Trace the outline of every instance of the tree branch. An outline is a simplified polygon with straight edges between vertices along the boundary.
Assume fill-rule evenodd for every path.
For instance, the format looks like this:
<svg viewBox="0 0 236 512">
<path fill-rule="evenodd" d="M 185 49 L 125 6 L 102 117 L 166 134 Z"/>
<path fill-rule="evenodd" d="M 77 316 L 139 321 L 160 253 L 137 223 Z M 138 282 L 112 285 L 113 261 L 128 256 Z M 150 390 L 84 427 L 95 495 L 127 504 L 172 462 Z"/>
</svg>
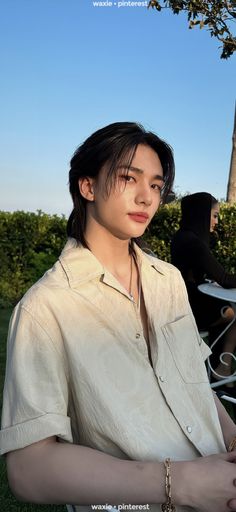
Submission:
<svg viewBox="0 0 236 512">
<path fill-rule="evenodd" d="M 187 13 L 188 17 L 189 28 L 191 29 L 198 25 L 200 29 L 205 28 L 210 31 L 211 37 L 216 37 L 223 45 L 221 56 L 221 58 L 228 59 L 236 50 L 236 39 L 230 31 L 228 24 L 233 22 L 236 18 L 236 3 L 234 0 L 230 1 L 223 0 L 223 1 L 206 2 L 205 0 L 163 0 L 162 2 L 158 0 L 150 0 L 147 8 L 152 8 L 158 11 L 165 9 L 173 10 L 171 11 L 175 14 L 179 14 L 181 12 Z M 224 37 L 226 33 L 228 37 Z"/>
</svg>

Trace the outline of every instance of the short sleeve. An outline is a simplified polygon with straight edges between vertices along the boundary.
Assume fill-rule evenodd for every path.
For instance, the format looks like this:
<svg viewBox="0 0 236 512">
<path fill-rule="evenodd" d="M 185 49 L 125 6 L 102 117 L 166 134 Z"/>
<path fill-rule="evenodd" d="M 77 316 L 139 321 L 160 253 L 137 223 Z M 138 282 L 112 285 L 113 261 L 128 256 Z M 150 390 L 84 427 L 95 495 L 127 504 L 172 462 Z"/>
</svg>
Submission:
<svg viewBox="0 0 236 512">
<path fill-rule="evenodd" d="M 0 454 L 24 447 L 41 440 L 54 435 L 68 442 L 72 442 L 70 419 L 67 415 L 68 405 L 68 380 L 64 361 L 60 351 L 56 349 L 55 344 L 40 322 L 26 309 L 19 304 L 15 309 L 11 319 L 8 338 L 6 372 L 3 400 L 2 427 L 0 434 Z"/>
</svg>

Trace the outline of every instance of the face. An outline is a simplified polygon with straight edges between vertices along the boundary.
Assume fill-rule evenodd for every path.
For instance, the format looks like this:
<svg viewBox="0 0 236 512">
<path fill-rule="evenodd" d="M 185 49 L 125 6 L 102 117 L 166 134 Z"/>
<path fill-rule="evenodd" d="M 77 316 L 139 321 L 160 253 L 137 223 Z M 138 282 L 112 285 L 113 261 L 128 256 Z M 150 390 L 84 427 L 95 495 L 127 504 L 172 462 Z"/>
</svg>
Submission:
<svg viewBox="0 0 236 512">
<path fill-rule="evenodd" d="M 210 232 L 213 232 L 215 229 L 218 223 L 219 213 L 219 204 L 217 203 L 212 207 L 211 211 L 210 226 Z"/>
<path fill-rule="evenodd" d="M 137 148 L 129 169 L 121 167 L 118 171 L 117 182 L 110 192 L 108 197 L 105 197 L 104 190 L 105 177 L 106 177 L 105 169 L 101 170 L 98 178 L 92 182 L 94 197 L 94 201 L 89 202 L 87 211 L 88 227 L 91 220 L 96 223 L 98 228 L 104 229 L 112 235 L 120 239 L 125 240 L 142 235 L 153 217 L 159 206 L 161 197 L 161 191 L 164 184 L 163 177 L 163 170 L 158 156 L 150 147 L 140 144 Z"/>
</svg>

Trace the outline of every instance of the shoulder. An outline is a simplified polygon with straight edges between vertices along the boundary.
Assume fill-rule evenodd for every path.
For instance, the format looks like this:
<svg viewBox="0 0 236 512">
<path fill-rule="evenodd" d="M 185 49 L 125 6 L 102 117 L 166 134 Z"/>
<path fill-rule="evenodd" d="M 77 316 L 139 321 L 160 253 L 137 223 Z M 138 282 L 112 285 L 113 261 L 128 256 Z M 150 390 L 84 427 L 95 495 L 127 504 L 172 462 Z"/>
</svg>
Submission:
<svg viewBox="0 0 236 512">
<path fill-rule="evenodd" d="M 32 285 L 22 298 L 20 302 L 24 307 L 30 307 L 31 304 L 41 299 L 41 298 L 47 301 L 47 297 L 53 298 L 53 296 L 58 296 L 60 289 L 64 291 L 69 288 L 69 277 L 66 269 L 64 263 L 66 261 L 71 257 L 71 253 L 75 253 L 75 250 L 77 246 L 75 239 L 69 239 L 63 249 L 59 257 L 53 266 L 45 272 L 45 273 L 37 282 Z M 79 260 L 77 250 L 76 252 L 76 259 Z M 78 260 L 78 266 L 80 263 Z"/>
<path fill-rule="evenodd" d="M 45 350 L 49 353 L 57 352 L 60 356 L 64 354 L 63 343 L 63 339 L 61 333 L 61 318 L 67 301 L 65 297 L 65 289 L 68 285 L 58 262 L 56 262 L 52 269 L 48 270 L 41 279 L 36 282 L 26 293 L 15 307 L 12 315 L 9 327 L 9 343 L 14 344 L 16 339 L 22 342 L 18 345 L 22 347 L 24 340 L 24 347 L 30 347 L 34 350 L 36 349 Z"/>
<path fill-rule="evenodd" d="M 19 311 L 26 312 L 37 321 L 46 324 L 48 318 L 52 318 L 59 306 L 65 304 L 65 296 L 68 292 L 70 287 L 68 277 L 62 264 L 61 265 L 60 256 L 52 267 L 46 271 L 44 275 L 28 289 L 17 305 L 16 309 Z"/>
<path fill-rule="evenodd" d="M 194 232 L 190 231 L 184 231 L 179 230 L 174 236 L 171 243 L 171 250 L 172 254 L 183 254 L 186 250 L 193 255 L 197 253 L 204 251 L 209 251 L 209 249 L 205 242 L 198 236 Z"/>
<path fill-rule="evenodd" d="M 181 272 L 174 265 L 159 259 L 156 256 L 144 253 L 143 259 L 149 262 L 149 266 L 156 270 L 156 274 L 148 272 L 149 282 L 154 293 L 161 294 L 163 301 L 168 298 L 168 306 L 171 316 L 174 310 L 177 316 L 185 315 L 189 313 L 189 305 L 187 291 Z"/>
<path fill-rule="evenodd" d="M 60 320 L 61 313 L 68 309 L 76 291 L 90 280 L 96 277 L 100 277 L 103 271 L 103 267 L 88 249 L 82 247 L 77 244 L 76 240 L 71 238 L 67 242 L 55 264 L 29 289 L 20 301 L 20 306 L 26 310 L 37 318 L 52 318 L 52 322 L 56 317 Z"/>
<path fill-rule="evenodd" d="M 41 301 L 45 301 L 48 302 L 49 297 L 57 296 L 60 289 L 64 289 L 68 287 L 68 281 L 61 265 L 57 260 L 53 267 L 46 272 L 37 282 L 32 285 L 22 298 L 20 302 L 21 306 L 30 309 L 35 302 L 35 304 Z"/>
<path fill-rule="evenodd" d="M 151 254 L 149 253 L 143 252 L 143 258 L 147 261 L 158 271 L 162 273 L 167 276 L 176 276 L 176 278 L 181 279 L 181 274 L 179 270 L 172 264 L 164 261 L 160 259 L 152 253 Z"/>
</svg>

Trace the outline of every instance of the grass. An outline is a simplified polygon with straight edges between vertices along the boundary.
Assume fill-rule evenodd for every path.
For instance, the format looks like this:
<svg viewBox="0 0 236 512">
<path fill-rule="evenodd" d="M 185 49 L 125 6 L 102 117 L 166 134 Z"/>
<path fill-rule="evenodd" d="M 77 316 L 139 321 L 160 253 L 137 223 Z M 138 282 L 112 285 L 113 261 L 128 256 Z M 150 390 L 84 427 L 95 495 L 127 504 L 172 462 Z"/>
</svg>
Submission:
<svg viewBox="0 0 236 512">
<path fill-rule="evenodd" d="M 66 506 L 46 505 L 37 505 L 22 503 L 17 501 L 12 494 L 9 488 L 7 480 L 5 458 L 0 456 L 0 512 L 66 512 Z M 6 342 L 8 326 L 11 313 L 11 309 L 0 309 L 0 404 L 2 407 L 2 393 L 4 381 L 5 368 L 6 350 Z"/>
</svg>

